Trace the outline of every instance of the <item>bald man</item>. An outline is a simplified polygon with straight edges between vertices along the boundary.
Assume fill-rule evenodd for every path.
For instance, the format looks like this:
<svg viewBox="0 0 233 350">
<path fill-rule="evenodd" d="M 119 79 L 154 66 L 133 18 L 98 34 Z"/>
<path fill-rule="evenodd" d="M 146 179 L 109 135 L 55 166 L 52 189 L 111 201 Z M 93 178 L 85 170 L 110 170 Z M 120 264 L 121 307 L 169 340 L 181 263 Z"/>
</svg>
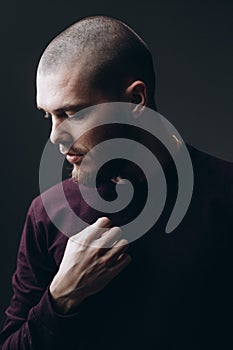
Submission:
<svg viewBox="0 0 233 350">
<path fill-rule="evenodd" d="M 84 201 L 80 192 L 80 185 L 88 197 L 94 196 L 90 185 L 95 164 L 91 161 L 81 169 L 81 162 L 94 146 L 108 137 L 132 135 L 133 131 L 126 128 L 95 129 L 91 128 L 101 115 L 92 110 L 86 114 L 86 108 L 108 102 L 127 102 L 132 104 L 132 113 L 136 115 L 141 108 L 146 107 L 157 110 L 154 98 L 155 78 L 151 54 L 145 43 L 130 27 L 110 17 L 94 16 L 75 23 L 52 41 L 42 55 L 37 72 L 37 105 L 52 122 L 51 141 L 59 146 L 61 152 L 72 165 L 72 178 L 64 181 L 62 185 L 69 205 L 77 215 L 90 224 L 86 227 L 75 227 L 76 233 L 69 238 L 63 233 L 69 232 L 72 224 L 69 211 L 59 191 L 59 185 L 52 187 L 44 195 L 53 212 L 48 215 L 40 195 L 32 202 L 27 215 L 19 249 L 17 267 L 12 280 L 14 294 L 6 314 L 7 318 L 0 338 L 2 350 L 83 349 L 211 349 L 216 345 L 225 349 L 229 338 L 230 306 L 229 277 L 232 265 L 229 256 L 229 248 L 232 241 L 233 165 L 205 154 L 190 146 L 188 148 L 193 164 L 195 179 L 194 194 L 188 211 L 183 221 L 171 236 L 165 235 L 164 231 L 174 198 L 174 192 L 157 225 L 140 239 L 130 244 L 123 236 L 120 226 L 128 222 L 140 212 L 146 199 L 146 183 L 140 171 L 133 164 L 120 161 L 103 172 L 98 189 L 101 195 L 111 201 L 115 198 L 115 184 L 125 178 L 131 179 L 135 186 L 135 201 L 121 213 L 105 215 L 90 207 Z M 169 179 L 175 176 L 174 165 L 160 151 Z M 150 142 L 140 133 L 134 133 L 133 139 Z M 72 122 L 77 126 L 82 137 L 77 140 Z M 59 219 L 62 229 L 54 225 L 51 217 Z M 160 147 L 152 142 L 154 149 Z M 175 188 L 177 184 L 171 180 Z"/>
</svg>

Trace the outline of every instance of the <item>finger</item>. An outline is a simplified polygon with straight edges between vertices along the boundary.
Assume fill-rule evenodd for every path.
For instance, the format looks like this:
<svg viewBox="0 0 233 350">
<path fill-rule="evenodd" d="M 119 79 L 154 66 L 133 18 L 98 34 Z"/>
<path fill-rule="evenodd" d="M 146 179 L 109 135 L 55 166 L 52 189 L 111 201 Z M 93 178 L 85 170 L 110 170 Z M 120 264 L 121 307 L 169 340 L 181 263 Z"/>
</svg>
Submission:
<svg viewBox="0 0 233 350">
<path fill-rule="evenodd" d="M 126 239 L 122 239 L 115 245 L 111 249 L 106 252 L 103 258 L 106 262 L 106 265 L 110 266 L 115 264 L 117 260 L 121 259 L 122 254 L 124 254 L 127 250 L 129 246 L 128 242 Z"/>
<path fill-rule="evenodd" d="M 125 252 L 128 248 L 129 245 L 127 240 L 126 239 L 122 239 L 119 241 L 115 241 L 111 246 L 110 243 L 111 243 L 110 241 L 108 247 L 100 247 L 100 245 L 101 244 L 97 243 L 98 245 L 96 253 L 99 257 L 104 256 L 103 259 L 105 264 L 109 264 L 110 263 L 110 259 L 112 259 L 112 261 L 116 261 L 119 256 L 121 252 Z"/>
<path fill-rule="evenodd" d="M 109 229 L 99 238 L 99 239 L 94 242 L 94 246 L 98 247 L 99 248 L 111 248 L 114 243 L 120 239 L 122 234 L 122 229 L 121 231 L 120 227 L 113 227 Z"/>
<path fill-rule="evenodd" d="M 91 242 L 96 239 L 100 237 L 108 228 L 111 224 L 111 222 L 109 218 L 105 217 L 102 217 L 97 220 L 91 225 L 88 226 L 80 232 L 73 236 L 72 235 L 72 240 L 77 240 L 78 243 L 81 243 L 86 245 L 90 245 Z"/>
<path fill-rule="evenodd" d="M 119 274 L 131 261 L 132 260 L 130 255 L 123 253 L 121 256 L 121 257 L 114 266 L 108 268 L 108 270 L 112 278 L 113 278 Z"/>
<path fill-rule="evenodd" d="M 92 226 L 101 227 L 109 227 L 111 224 L 111 220 L 107 217 L 100 217 L 102 218 L 98 218 L 92 225 Z"/>
</svg>

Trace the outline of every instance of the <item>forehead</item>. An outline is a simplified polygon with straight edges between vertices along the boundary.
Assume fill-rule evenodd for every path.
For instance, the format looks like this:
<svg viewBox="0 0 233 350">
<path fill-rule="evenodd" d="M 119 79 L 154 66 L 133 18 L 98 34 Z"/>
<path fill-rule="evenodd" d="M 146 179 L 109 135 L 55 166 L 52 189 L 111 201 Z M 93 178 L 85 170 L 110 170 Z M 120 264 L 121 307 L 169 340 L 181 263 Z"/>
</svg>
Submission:
<svg viewBox="0 0 233 350">
<path fill-rule="evenodd" d="M 60 105 L 69 105 L 75 103 L 84 102 L 91 97 L 90 87 L 88 87 L 84 75 L 80 69 L 76 68 L 65 68 L 54 72 L 46 73 L 38 73 L 36 80 L 36 101 L 38 106 L 43 109 L 48 111 L 52 111 L 58 109 Z"/>
</svg>

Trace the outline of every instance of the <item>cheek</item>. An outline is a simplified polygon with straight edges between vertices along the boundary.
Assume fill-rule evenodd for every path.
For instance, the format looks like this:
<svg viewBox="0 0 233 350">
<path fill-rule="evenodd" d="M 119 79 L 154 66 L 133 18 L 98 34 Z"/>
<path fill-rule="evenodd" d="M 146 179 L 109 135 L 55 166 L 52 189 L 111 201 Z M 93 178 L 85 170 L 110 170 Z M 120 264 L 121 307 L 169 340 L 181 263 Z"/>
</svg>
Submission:
<svg viewBox="0 0 233 350">
<path fill-rule="evenodd" d="M 79 137 L 73 137 L 73 148 L 79 149 L 84 151 L 84 153 L 85 153 L 91 150 L 91 148 L 100 142 L 100 141 L 96 134 L 92 132 L 88 131 L 90 132 L 83 133 L 80 137 L 80 135 L 79 133 Z"/>
<path fill-rule="evenodd" d="M 75 144 L 79 144 L 81 146 L 82 144 L 89 147 L 89 148 L 94 146 L 105 140 L 109 138 L 110 135 L 105 131 L 101 129 L 98 127 L 99 128 L 95 128 L 86 132 L 80 133 L 82 132 L 76 133 Z"/>
</svg>

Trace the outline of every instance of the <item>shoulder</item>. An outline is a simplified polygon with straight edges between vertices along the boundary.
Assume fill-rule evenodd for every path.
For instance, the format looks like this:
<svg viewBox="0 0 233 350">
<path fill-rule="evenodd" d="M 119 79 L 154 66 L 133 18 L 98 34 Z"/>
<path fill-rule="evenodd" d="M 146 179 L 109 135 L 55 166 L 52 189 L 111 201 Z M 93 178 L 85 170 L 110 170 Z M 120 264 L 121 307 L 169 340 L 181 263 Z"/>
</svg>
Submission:
<svg viewBox="0 0 233 350">
<path fill-rule="evenodd" d="M 219 158 L 209 154 L 196 148 L 195 147 L 190 145 L 186 145 L 190 154 L 193 166 L 194 173 L 197 175 L 199 174 L 203 176 L 206 176 L 207 178 L 216 180 L 221 178 L 225 180 L 233 180 L 233 162 L 222 159 Z"/>
<path fill-rule="evenodd" d="M 222 159 L 214 156 L 204 151 L 198 149 L 191 145 L 187 144 L 186 145 L 187 147 L 191 157 L 194 167 L 203 167 L 203 170 L 212 169 L 213 169 L 215 173 L 217 172 L 224 173 L 226 172 L 230 174 L 233 174 L 233 162 Z"/>
<path fill-rule="evenodd" d="M 203 194 L 212 198 L 219 198 L 224 206 L 229 204 L 230 202 L 233 203 L 233 162 L 222 159 L 219 158 L 202 151 L 190 145 L 186 145 L 188 149 L 192 161 L 194 176 L 194 188 L 199 191 Z"/>
</svg>

